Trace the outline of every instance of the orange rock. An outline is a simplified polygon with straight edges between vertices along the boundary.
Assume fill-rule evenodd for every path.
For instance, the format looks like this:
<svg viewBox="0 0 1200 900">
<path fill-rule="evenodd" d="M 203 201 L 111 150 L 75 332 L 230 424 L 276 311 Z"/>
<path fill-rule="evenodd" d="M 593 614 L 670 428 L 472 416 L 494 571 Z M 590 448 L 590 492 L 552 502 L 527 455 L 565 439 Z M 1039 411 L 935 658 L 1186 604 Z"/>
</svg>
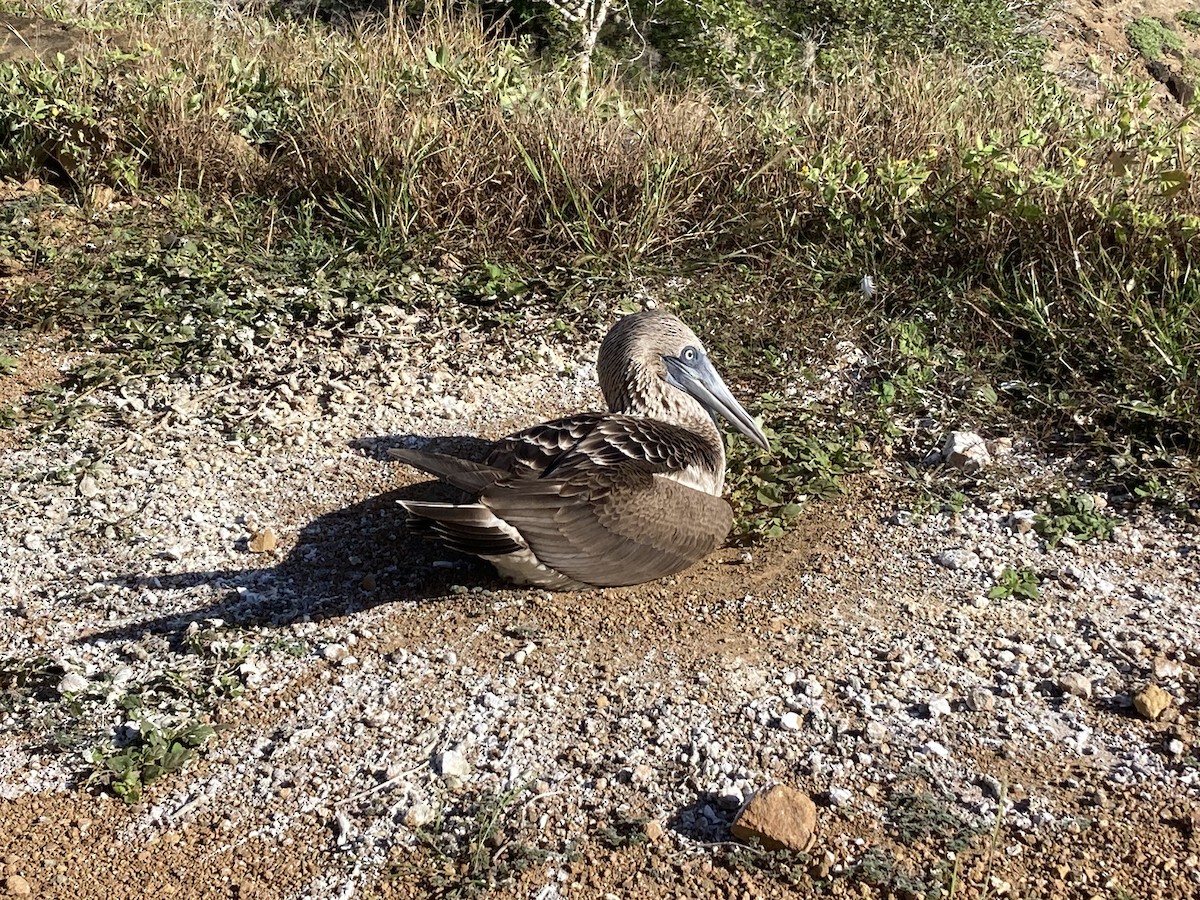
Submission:
<svg viewBox="0 0 1200 900">
<path fill-rule="evenodd" d="M 781 784 L 759 791 L 743 809 L 731 827 L 732 836 L 744 843 L 755 839 L 767 850 L 787 849 L 802 852 L 810 848 L 815 840 L 817 817 L 815 804 L 806 794 Z"/>
<path fill-rule="evenodd" d="M 1133 698 L 1134 707 L 1140 715 L 1149 720 L 1155 720 L 1171 705 L 1172 699 L 1170 694 L 1156 685 L 1151 684 Z"/>
<path fill-rule="evenodd" d="M 276 549 L 277 545 L 277 538 L 272 528 L 268 526 L 251 537 L 248 543 L 248 549 L 254 553 L 268 553 Z"/>
</svg>

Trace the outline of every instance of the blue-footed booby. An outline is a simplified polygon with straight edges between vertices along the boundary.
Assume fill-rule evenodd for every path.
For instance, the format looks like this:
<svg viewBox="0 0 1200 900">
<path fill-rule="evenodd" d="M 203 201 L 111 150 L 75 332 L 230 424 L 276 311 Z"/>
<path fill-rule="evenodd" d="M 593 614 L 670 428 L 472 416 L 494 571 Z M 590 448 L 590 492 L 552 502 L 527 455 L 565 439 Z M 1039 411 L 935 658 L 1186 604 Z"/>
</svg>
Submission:
<svg viewBox="0 0 1200 900">
<path fill-rule="evenodd" d="M 391 450 L 393 456 L 473 495 L 474 502 L 460 504 L 399 501 L 409 514 L 410 531 L 438 538 L 455 550 L 483 558 L 514 582 L 558 590 L 638 584 L 681 572 L 722 544 L 732 524 L 732 509 L 722 497 L 726 461 L 722 437 L 714 421 L 717 413 L 760 448 L 769 449 L 766 437 L 722 381 L 696 335 L 676 316 L 651 310 L 620 319 L 602 341 L 597 364 L 598 380 L 610 412 L 585 412 L 530 427 L 495 442 L 481 463 L 418 450 Z"/>
</svg>

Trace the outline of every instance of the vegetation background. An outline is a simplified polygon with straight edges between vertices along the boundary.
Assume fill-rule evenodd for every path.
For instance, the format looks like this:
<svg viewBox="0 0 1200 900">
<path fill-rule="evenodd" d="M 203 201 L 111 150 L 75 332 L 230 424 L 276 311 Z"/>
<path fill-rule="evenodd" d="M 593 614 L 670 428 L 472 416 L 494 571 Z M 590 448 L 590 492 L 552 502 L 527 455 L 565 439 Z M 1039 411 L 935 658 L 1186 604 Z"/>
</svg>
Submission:
<svg viewBox="0 0 1200 900">
<path fill-rule="evenodd" d="M 751 0 L 526 0 L 462 3 L 226 2 L 127 0 L 77 5 L 5 0 L 0 8 L 23 28 L 36 17 L 71 24 L 65 52 L 9 52 L 0 67 L 0 173 L 11 185 L 0 211 L 5 367 L 29 329 L 52 330 L 89 354 L 61 380 L 1 408 L 0 422 L 62 429 L 83 412 L 78 398 L 115 379 L 159 371 L 183 378 L 203 369 L 235 375 L 238 341 L 268 344 L 291 328 L 344 325 L 366 304 L 444 303 L 447 318 L 502 332 L 541 316 L 568 338 L 637 296 L 656 296 L 681 308 L 763 394 L 791 469 L 752 486 L 774 508 L 791 508 L 773 481 L 855 464 L 853 448 L 863 434 L 896 443 L 895 414 L 937 410 L 1003 434 L 1017 421 L 1045 438 L 1090 446 L 1105 463 L 1098 477 L 1135 495 L 1176 503 L 1200 433 L 1198 233 L 1194 78 L 1196 11 L 1130 23 L 1127 39 L 1144 59 L 1085 95 L 1043 71 L 1045 0 L 756 2 Z M 793 349 L 816 335 L 852 336 L 873 351 L 869 396 L 838 412 L 834 445 L 812 443 L 810 421 L 770 389 L 802 366 Z M 1166 59 L 1182 105 L 1154 91 L 1140 64 Z M 281 272 L 297 273 L 310 287 L 288 297 L 255 289 Z M 438 299 L 411 289 L 414 274 L 439 286 Z"/>
</svg>

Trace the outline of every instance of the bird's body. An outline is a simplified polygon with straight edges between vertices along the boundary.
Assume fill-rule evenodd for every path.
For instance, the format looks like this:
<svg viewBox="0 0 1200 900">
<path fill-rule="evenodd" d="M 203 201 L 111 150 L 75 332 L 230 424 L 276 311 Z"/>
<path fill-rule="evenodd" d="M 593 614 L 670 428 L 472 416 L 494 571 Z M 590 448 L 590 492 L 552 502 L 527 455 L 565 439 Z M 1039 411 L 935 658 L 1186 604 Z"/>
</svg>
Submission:
<svg viewBox="0 0 1200 900">
<path fill-rule="evenodd" d="M 721 382 L 694 334 L 673 315 L 649 311 L 619 321 L 602 343 L 597 370 L 610 412 L 578 414 L 528 428 L 495 442 L 481 463 L 415 450 L 393 450 L 392 455 L 469 493 L 476 502 L 455 504 L 402 501 L 414 531 L 438 537 L 451 548 L 486 559 L 512 581 L 560 590 L 637 584 L 680 572 L 722 544 L 732 523 L 732 511 L 722 497 L 725 463 L 724 444 L 711 414 L 718 412 L 765 450 L 766 438 Z"/>
</svg>

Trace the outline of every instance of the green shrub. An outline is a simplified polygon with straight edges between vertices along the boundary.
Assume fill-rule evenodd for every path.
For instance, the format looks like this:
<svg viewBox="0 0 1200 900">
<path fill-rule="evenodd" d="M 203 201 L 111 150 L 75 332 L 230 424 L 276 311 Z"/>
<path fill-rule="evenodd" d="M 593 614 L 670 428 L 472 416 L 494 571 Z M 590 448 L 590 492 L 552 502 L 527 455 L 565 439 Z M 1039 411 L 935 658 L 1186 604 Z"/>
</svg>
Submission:
<svg viewBox="0 0 1200 900">
<path fill-rule="evenodd" d="M 1129 23 L 1126 29 L 1127 38 L 1132 48 L 1142 56 L 1150 60 L 1157 60 L 1162 57 L 1164 50 L 1179 53 L 1183 48 L 1182 38 L 1160 19 L 1148 17 L 1142 17 Z"/>
</svg>

